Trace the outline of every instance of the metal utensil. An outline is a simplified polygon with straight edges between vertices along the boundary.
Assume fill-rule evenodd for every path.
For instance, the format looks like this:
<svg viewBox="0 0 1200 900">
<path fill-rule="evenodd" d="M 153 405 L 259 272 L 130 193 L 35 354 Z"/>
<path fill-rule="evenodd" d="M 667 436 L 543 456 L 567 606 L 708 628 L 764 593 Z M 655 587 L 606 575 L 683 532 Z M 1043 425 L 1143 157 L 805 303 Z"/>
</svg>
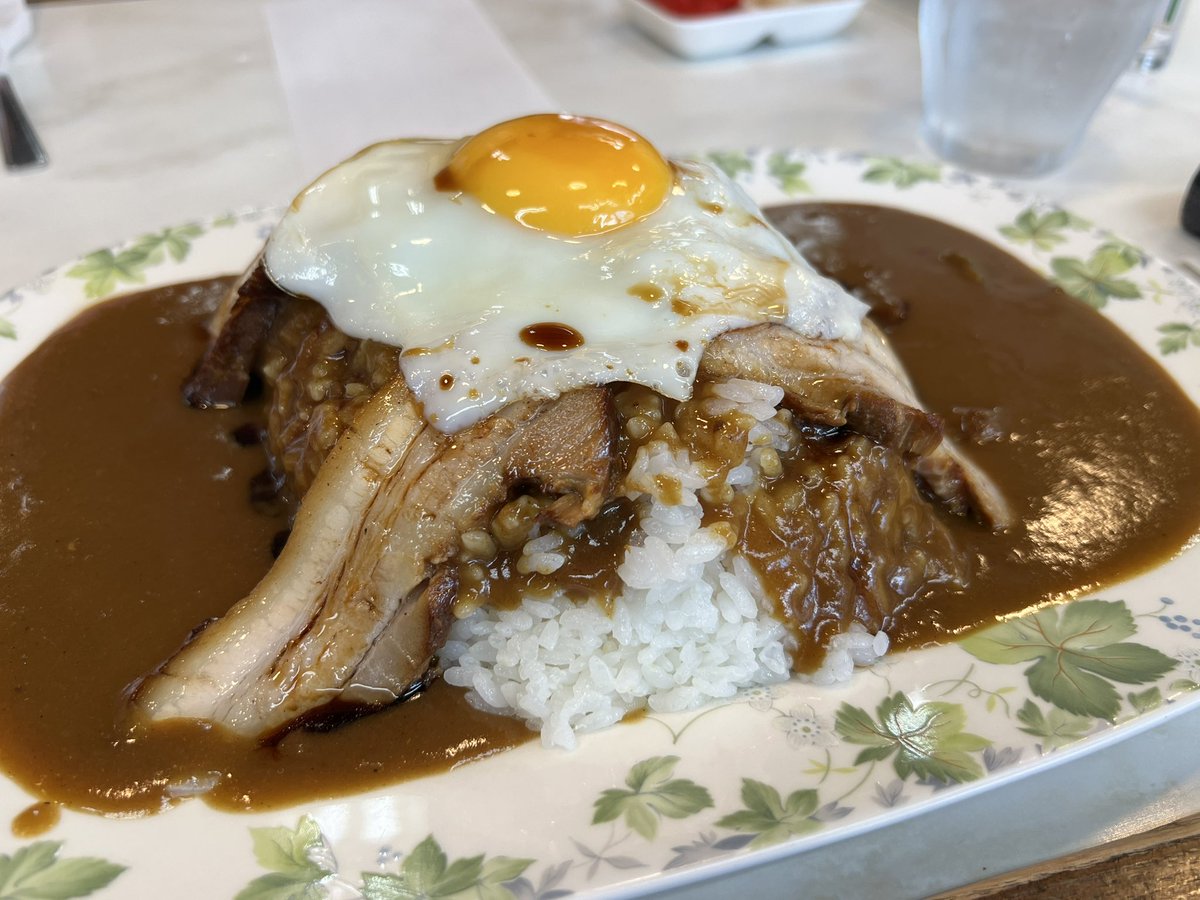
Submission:
<svg viewBox="0 0 1200 900">
<path fill-rule="evenodd" d="M 32 20 L 24 0 L 0 0 L 0 137 L 6 168 L 15 169 L 46 165 L 48 158 L 35 131 L 26 114 L 7 75 L 9 54 L 30 36 L 32 29 Z"/>
<path fill-rule="evenodd" d="M 13 170 L 47 165 L 48 158 L 35 130 L 30 122 L 2 65 L 3 60 L 0 56 L 0 136 L 6 168 Z"/>
</svg>

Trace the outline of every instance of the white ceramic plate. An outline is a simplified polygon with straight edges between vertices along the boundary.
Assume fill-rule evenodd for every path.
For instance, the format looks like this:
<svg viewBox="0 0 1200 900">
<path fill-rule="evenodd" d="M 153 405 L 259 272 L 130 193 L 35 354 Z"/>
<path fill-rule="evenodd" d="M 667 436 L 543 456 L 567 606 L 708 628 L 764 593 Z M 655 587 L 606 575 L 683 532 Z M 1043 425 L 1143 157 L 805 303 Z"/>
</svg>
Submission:
<svg viewBox="0 0 1200 900">
<path fill-rule="evenodd" d="M 764 42 L 782 45 L 810 43 L 828 38 L 848 26 L 861 10 L 866 0 L 817 0 L 756 8 L 737 9 L 727 12 L 687 17 L 674 15 L 658 7 L 648 0 L 625 0 L 626 13 L 636 26 L 677 55 L 689 59 L 702 59 L 742 53 Z"/>
<path fill-rule="evenodd" d="M 460 896 L 551 899 L 575 892 L 625 893 L 705 878 L 881 826 L 981 790 L 1000 789 L 1017 778 L 1131 734 L 1200 703 L 1200 607 L 1191 588 L 1200 569 L 1200 550 L 1192 549 L 1154 572 L 1090 598 L 1037 613 L 1040 633 L 1056 635 L 1056 644 L 1042 643 L 1020 622 L 1009 623 L 965 643 L 893 656 L 844 687 L 820 692 L 799 684 L 755 690 L 729 703 L 678 716 L 652 717 L 586 738 L 573 754 L 527 745 L 451 772 L 345 800 L 262 815 L 218 814 L 195 800 L 157 817 L 119 821 L 69 812 L 49 836 L 32 842 L 0 838 L 0 887 L 13 888 L 12 877 L 60 887 L 55 896 L 149 897 L 216 898 Z M 873 202 L 930 214 L 994 241 L 1110 316 L 1197 397 L 1200 383 L 1200 289 L 1164 264 L 1063 210 L 1008 192 L 996 183 L 932 164 L 848 154 L 757 151 L 710 154 L 763 204 L 809 199 Z M 74 312 L 111 293 L 240 270 L 254 254 L 275 220 L 272 213 L 250 212 L 164 230 L 68 264 L 0 299 L 0 376 Z M 35 798 L 0 780 L 0 820 L 12 818 Z M 1073 676 L 1051 690 L 1035 689 L 1037 666 L 1059 665 Z"/>
</svg>

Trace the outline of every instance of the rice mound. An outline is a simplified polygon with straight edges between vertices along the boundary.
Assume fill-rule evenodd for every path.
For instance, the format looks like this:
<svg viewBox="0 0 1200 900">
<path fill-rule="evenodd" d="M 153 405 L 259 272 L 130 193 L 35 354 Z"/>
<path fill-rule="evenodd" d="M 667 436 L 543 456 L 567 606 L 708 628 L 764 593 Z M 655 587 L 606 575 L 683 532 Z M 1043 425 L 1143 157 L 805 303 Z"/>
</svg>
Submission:
<svg viewBox="0 0 1200 900">
<path fill-rule="evenodd" d="M 541 734 L 543 744 L 571 749 L 576 745 L 576 733 L 610 727 L 632 711 L 678 712 L 732 696 L 743 688 L 785 681 L 791 677 L 791 634 L 770 612 L 771 605 L 752 566 L 730 546 L 732 534 L 722 523 L 704 527 L 699 493 L 707 482 L 684 450 L 673 450 L 660 440 L 640 446 L 624 483 L 625 494 L 637 501 L 639 521 L 617 573 L 625 586 L 609 614 L 595 602 L 580 604 L 560 595 L 524 600 L 518 609 L 479 608 L 454 624 L 440 656 L 446 682 L 469 689 L 468 700 L 481 709 L 520 717 Z M 729 473 L 726 483 L 742 491 L 755 485 L 763 468 L 794 439 L 790 425 L 776 414 L 783 392 L 776 387 L 733 378 L 714 387 L 708 411 L 717 415 L 736 409 L 755 418 L 744 462 Z M 856 626 L 832 639 L 822 669 L 805 679 L 820 686 L 849 679 L 856 665 L 870 665 L 887 651 L 887 637 Z M 548 574 L 562 564 L 561 534 L 535 536 L 522 549 L 521 567 Z"/>
</svg>

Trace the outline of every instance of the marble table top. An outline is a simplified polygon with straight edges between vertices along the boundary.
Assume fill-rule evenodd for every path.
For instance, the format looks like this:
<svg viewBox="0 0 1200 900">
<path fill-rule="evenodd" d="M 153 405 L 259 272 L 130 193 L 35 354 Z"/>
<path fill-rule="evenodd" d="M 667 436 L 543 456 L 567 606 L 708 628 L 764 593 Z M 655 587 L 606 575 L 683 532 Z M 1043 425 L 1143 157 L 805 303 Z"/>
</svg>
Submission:
<svg viewBox="0 0 1200 900">
<path fill-rule="evenodd" d="M 308 173 L 295 143 L 261 0 L 116 0 L 36 5 L 34 41 L 13 58 L 11 74 L 53 160 L 47 170 L 0 174 L 0 294 L 63 261 L 142 232 L 242 207 L 284 204 Z M 738 57 L 701 63 L 680 62 L 626 23 L 616 0 L 477 0 L 532 76 L 560 108 L 606 116 L 637 128 L 669 152 L 754 146 L 837 147 L 890 155 L 930 155 L 919 139 L 920 94 L 915 0 L 873 0 L 849 30 L 827 43 L 803 48 L 763 48 Z M 1194 749 L 1200 745 L 1200 713 L 1193 713 L 998 793 L 971 797 L 943 810 L 690 890 L 688 897 L 726 897 L 733 890 L 792 896 L 801 877 L 805 896 L 922 896 L 1136 832 L 1200 811 L 1200 778 Z M 1169 261 L 1200 261 L 1200 242 L 1178 229 L 1179 201 L 1200 160 L 1200 13 L 1193 9 L 1168 68 L 1152 75 L 1128 73 L 1102 107 L 1079 154 L 1058 173 L 1017 186 L 1063 204 Z M 1037 807 L 1040 828 L 1015 831 L 1000 825 Z M 931 862 L 919 851 L 951 841 L 959 852 Z M 1163 762 L 1152 773 L 1132 763 L 1148 754 Z"/>
<path fill-rule="evenodd" d="M 45 269 L 124 237 L 238 207 L 279 205 L 307 175 L 294 142 L 261 0 L 151 0 L 144 2 L 51 3 L 35 6 L 37 35 L 12 61 L 12 76 L 54 160 L 48 170 L 0 175 L 0 285 L 5 289 L 33 278 Z M 562 108 L 604 115 L 640 130 L 669 152 L 718 147 L 834 147 L 898 155 L 929 155 L 919 139 L 920 91 L 914 0 L 874 0 L 845 33 L 825 43 L 803 48 L 763 49 L 738 57 L 691 64 L 674 58 L 623 20 L 617 0 L 480 0 L 483 7 L 532 75 Z M 1185 19 L 1176 54 L 1167 68 L 1149 77 L 1130 73 L 1102 107 L 1079 154 L 1057 174 L 1022 186 L 1077 210 L 1168 260 L 1199 256 L 1196 243 L 1177 228 L 1179 197 L 1199 163 L 1195 135 L 1200 132 L 1200 14 Z"/>
</svg>

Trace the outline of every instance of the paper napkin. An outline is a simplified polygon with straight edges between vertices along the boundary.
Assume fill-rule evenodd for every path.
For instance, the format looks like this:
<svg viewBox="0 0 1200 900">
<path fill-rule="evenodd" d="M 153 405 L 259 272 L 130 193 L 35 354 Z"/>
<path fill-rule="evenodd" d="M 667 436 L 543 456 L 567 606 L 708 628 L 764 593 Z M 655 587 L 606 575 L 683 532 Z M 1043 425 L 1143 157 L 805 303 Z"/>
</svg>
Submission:
<svg viewBox="0 0 1200 900">
<path fill-rule="evenodd" d="M 469 0 L 275 0 L 265 7 L 280 76 L 300 153 L 308 173 L 315 175 L 371 142 L 402 136 L 459 137 L 515 115 L 556 110 L 556 105 L 529 74 L 486 16 Z"/>
</svg>

